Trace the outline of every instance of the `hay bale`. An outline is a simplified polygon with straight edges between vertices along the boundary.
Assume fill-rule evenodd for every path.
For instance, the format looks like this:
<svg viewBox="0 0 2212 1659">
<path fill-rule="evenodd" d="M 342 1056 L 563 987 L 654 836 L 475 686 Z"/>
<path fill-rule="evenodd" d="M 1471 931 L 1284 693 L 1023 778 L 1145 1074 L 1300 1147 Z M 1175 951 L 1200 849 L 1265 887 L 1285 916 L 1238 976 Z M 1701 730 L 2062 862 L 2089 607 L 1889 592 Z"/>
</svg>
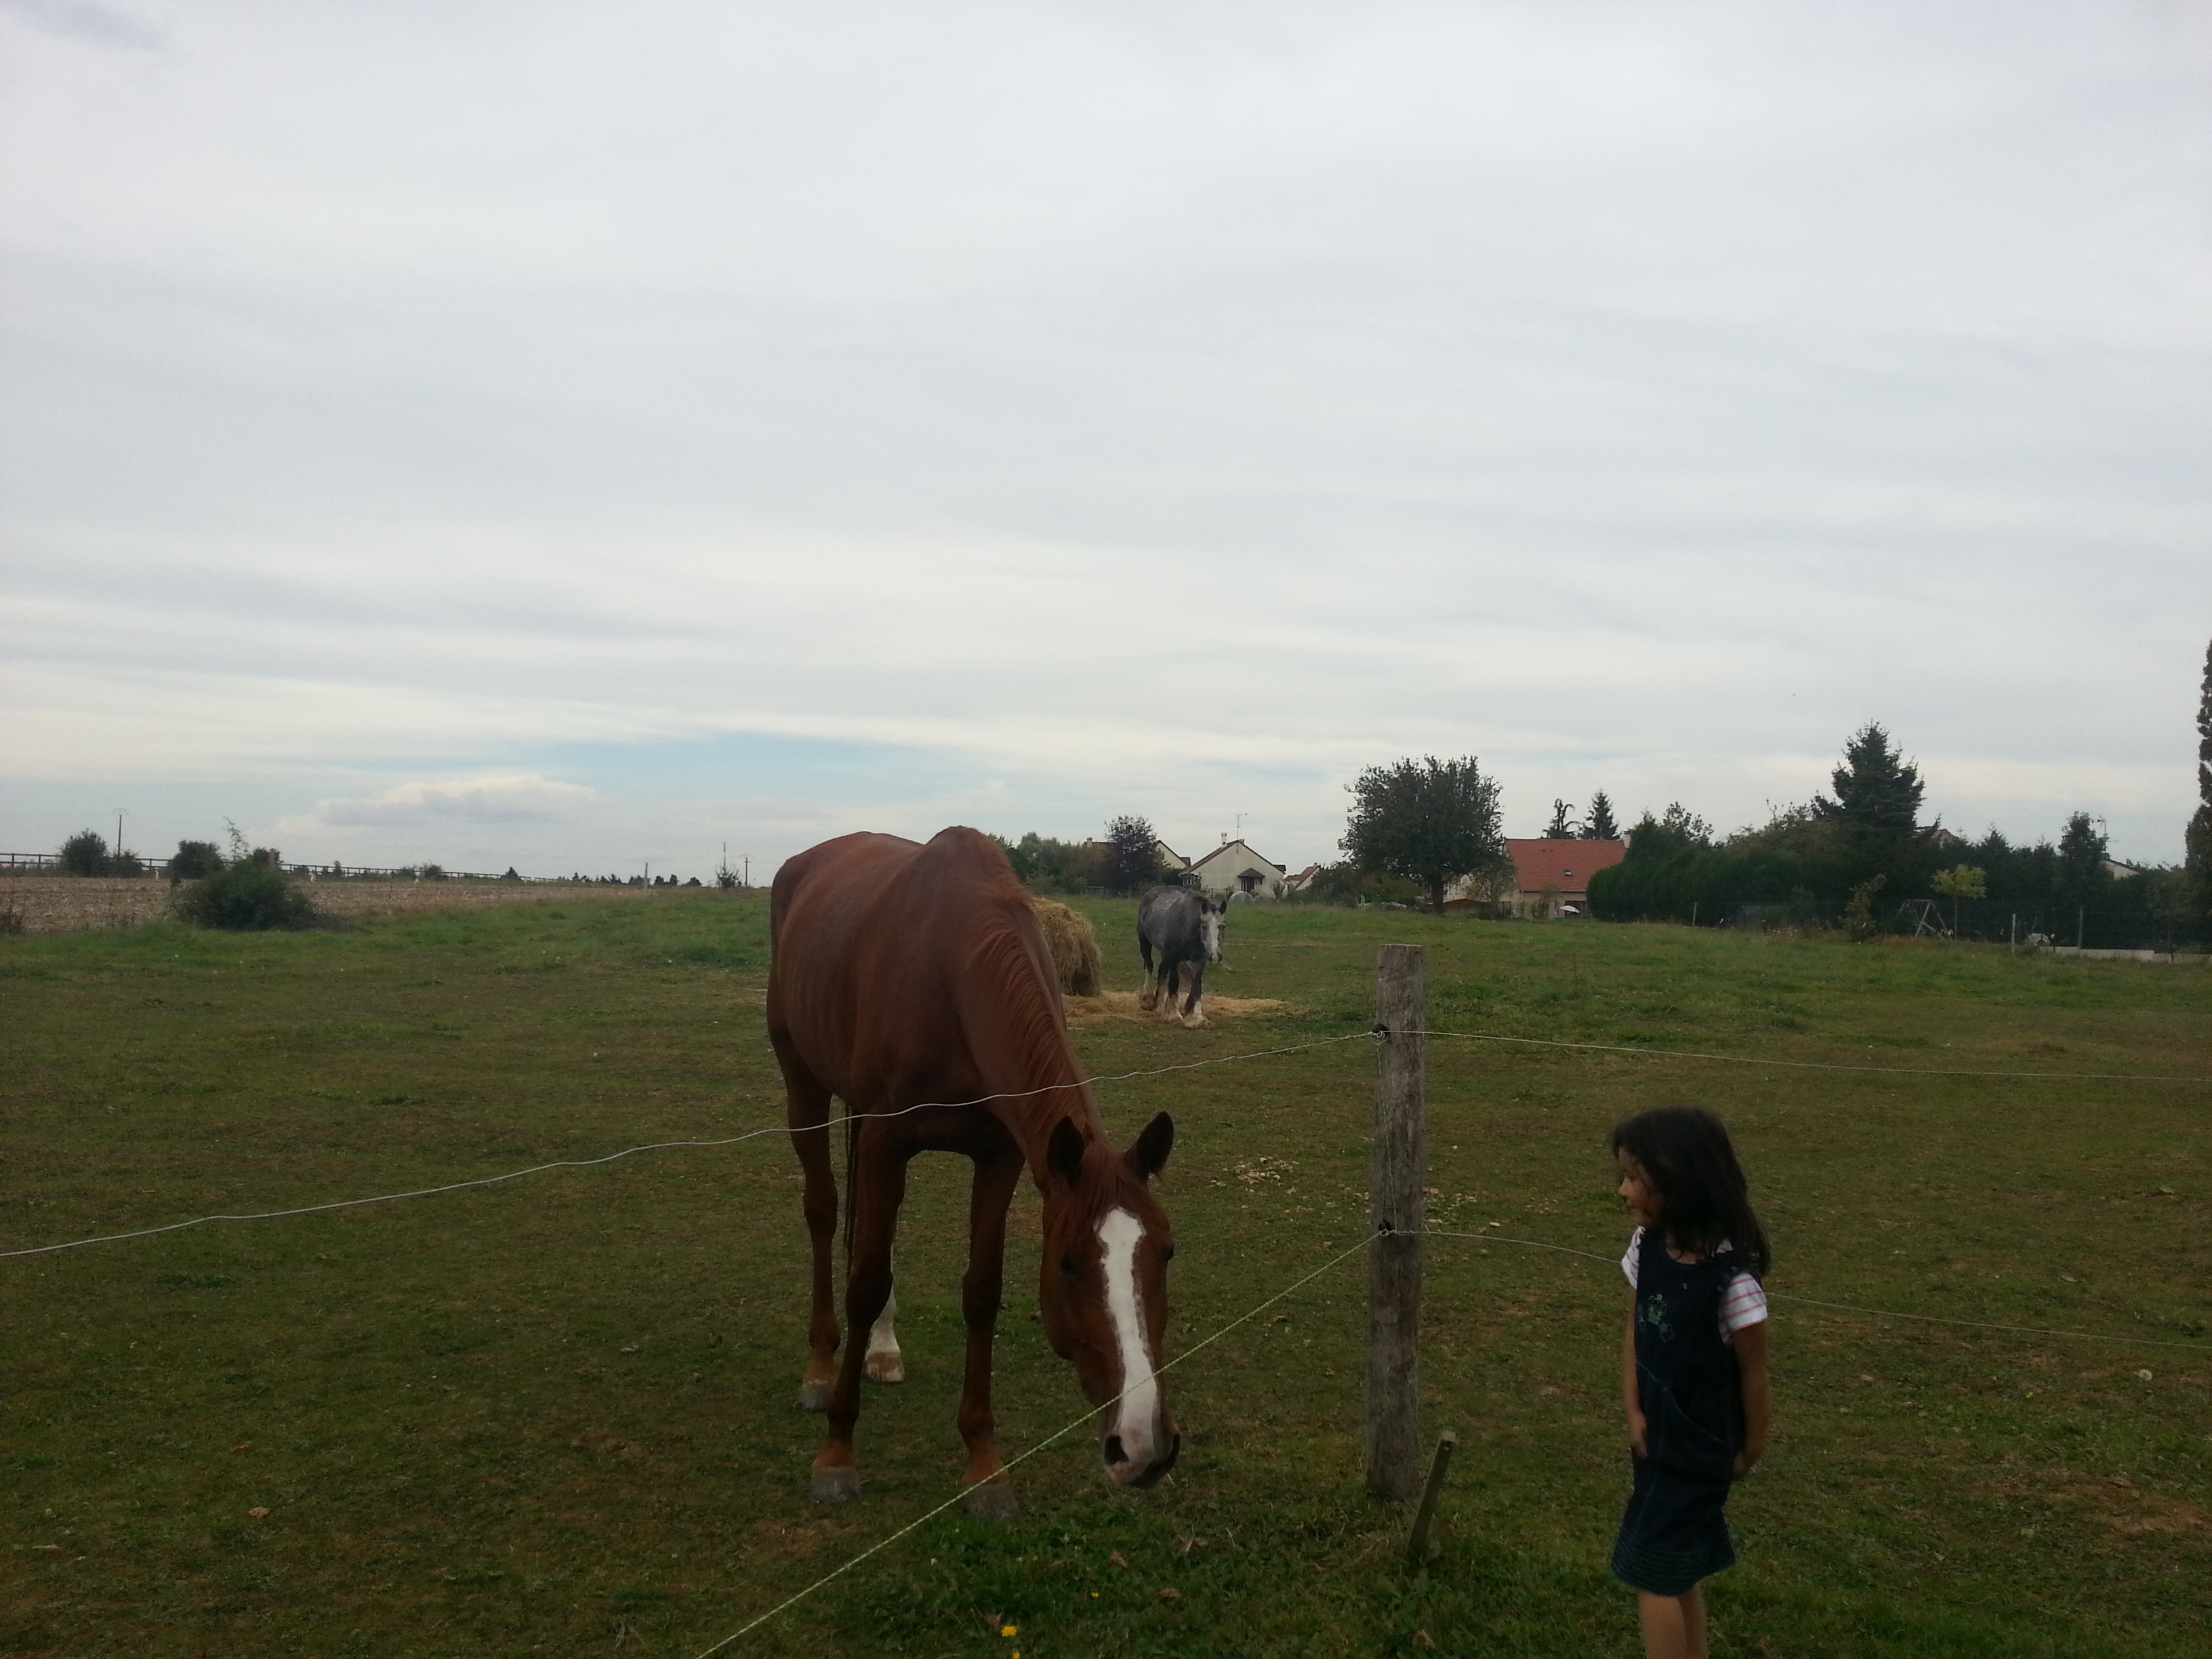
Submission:
<svg viewBox="0 0 2212 1659">
<path fill-rule="evenodd" d="M 1087 919 L 1066 906 L 1038 898 L 1030 901 L 1053 959 L 1060 988 L 1065 995 L 1095 997 L 1100 994 L 1101 955 L 1091 924 Z"/>
</svg>

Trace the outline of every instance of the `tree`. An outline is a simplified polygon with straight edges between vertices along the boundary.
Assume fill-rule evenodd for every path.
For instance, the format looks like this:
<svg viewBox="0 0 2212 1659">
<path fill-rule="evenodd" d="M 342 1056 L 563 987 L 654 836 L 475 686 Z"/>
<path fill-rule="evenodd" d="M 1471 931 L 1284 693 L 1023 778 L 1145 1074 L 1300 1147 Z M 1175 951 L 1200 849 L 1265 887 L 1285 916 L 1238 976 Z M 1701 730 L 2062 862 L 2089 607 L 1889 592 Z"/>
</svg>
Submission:
<svg viewBox="0 0 2212 1659">
<path fill-rule="evenodd" d="M 1568 816 L 1568 805 L 1563 799 L 1554 799 L 1552 818 L 1544 833 L 1546 839 L 1571 839 L 1576 837 L 1579 828 Z"/>
<path fill-rule="evenodd" d="M 1588 817 L 1582 829 L 1583 838 L 1595 841 L 1619 840 L 1620 836 L 1609 798 L 1604 791 L 1598 791 L 1591 799 Z"/>
<path fill-rule="evenodd" d="M 2062 901 L 2080 909 L 2094 904 L 2112 882 L 2111 873 L 2106 866 L 2108 855 L 2107 839 L 2087 813 L 2076 811 L 2069 817 L 2058 844 L 2057 888 Z"/>
<path fill-rule="evenodd" d="M 2212 908 L 2212 646 L 2208 648 L 2197 722 L 2199 738 L 2197 775 L 2200 801 L 2185 831 L 2185 869 L 2197 884 L 2199 915 Z"/>
<path fill-rule="evenodd" d="M 1931 880 L 1931 889 L 1939 895 L 1950 896 L 1953 901 L 1953 937 L 1957 938 L 1960 931 L 1960 902 L 1964 899 L 1982 899 L 1987 896 L 1986 872 L 1983 869 L 1961 863 L 1936 874 Z"/>
<path fill-rule="evenodd" d="M 175 853 L 168 861 L 167 872 L 172 883 L 198 878 L 216 873 L 225 866 L 222 852 L 213 842 L 180 839 Z"/>
<path fill-rule="evenodd" d="M 1462 876 L 1497 881 L 1509 877 L 1511 866 L 1500 827 L 1498 783 L 1480 775 L 1478 760 L 1471 756 L 1445 762 L 1432 756 L 1365 769 L 1348 789 L 1354 798 L 1342 847 L 1359 868 L 1411 880 L 1425 892 L 1431 910 L 1441 915 L 1446 887 Z"/>
<path fill-rule="evenodd" d="M 1127 894 L 1154 884 L 1160 877 L 1157 834 L 1146 818 L 1125 815 L 1111 820 L 1101 853 L 1099 874 L 1103 884 L 1111 893 Z"/>
<path fill-rule="evenodd" d="M 1862 836 L 1906 836 L 1916 830 L 1924 787 L 1914 763 L 1905 761 L 1892 747 L 1888 734 L 1880 724 L 1869 722 L 1847 740 L 1844 763 L 1831 774 L 1835 799 L 1816 796 L 1812 805 L 1816 816 Z"/>
<path fill-rule="evenodd" d="M 110 862 L 107 846 L 103 836 L 94 830 L 87 828 L 67 839 L 59 850 L 59 866 L 64 873 L 77 876 L 99 877 L 107 874 Z"/>
</svg>

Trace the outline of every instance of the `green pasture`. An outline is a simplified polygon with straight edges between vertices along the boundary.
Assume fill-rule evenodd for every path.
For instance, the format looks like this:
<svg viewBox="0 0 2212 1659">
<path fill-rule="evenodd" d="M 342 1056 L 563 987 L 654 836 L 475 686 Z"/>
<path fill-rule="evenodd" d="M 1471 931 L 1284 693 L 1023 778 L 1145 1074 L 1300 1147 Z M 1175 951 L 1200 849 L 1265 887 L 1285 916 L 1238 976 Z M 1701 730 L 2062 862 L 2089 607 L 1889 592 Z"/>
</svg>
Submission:
<svg viewBox="0 0 2212 1659">
<path fill-rule="evenodd" d="M 1775 1292 L 1864 1306 L 2197 1346 L 2126 1346 L 1894 1321 L 1778 1302 L 1771 1455 L 1731 1504 L 1742 1564 L 1710 1589 L 1719 1655 L 2199 1656 L 2212 1649 L 2211 1089 L 2061 1078 L 2062 1073 L 2212 1075 L 2212 981 L 2203 969 L 1583 924 L 1514 924 L 1275 908 L 1238 911 L 1212 990 L 1290 1010 L 1199 1031 L 1125 1023 L 1077 1033 L 1085 1064 L 1103 1074 L 1364 1030 L 1378 943 L 1425 945 L 1433 1027 L 1756 1057 L 2031 1073 L 2008 1079 L 1790 1070 L 1438 1040 L 1430 1052 L 1431 1224 L 1616 1255 L 1626 1236 L 1603 1143 L 1618 1116 L 1661 1101 L 1709 1103 L 1733 1124 L 1776 1244 Z M 918 1164 L 900 1250 L 907 1385 L 872 1389 L 860 1432 L 866 1500 L 828 1510 L 805 1498 L 820 1420 L 794 1410 L 805 1311 L 796 1165 L 775 1137 L 719 1150 L 666 1152 L 422 1200 L 188 1231 L 0 1263 L 5 1427 L 0 1437 L 0 1653 L 94 1656 L 695 1655 L 953 1492 L 963 1164 Z M 760 1024 L 766 928 L 758 896 L 701 891 L 378 921 L 349 931 L 232 937 L 161 927 L 0 941 L 0 1248 L 428 1185 L 652 1141 L 725 1136 L 780 1121 L 780 1092 Z M 1362 1258 L 1348 1260 L 1169 1373 L 1186 1449 L 1170 1485 L 1112 1492 L 1081 1430 L 1020 1465 L 1017 1523 L 939 1516 L 724 1653 L 945 1656 L 1638 1654 L 1632 1600 L 1604 1571 L 1627 1479 L 1616 1371 L 1626 1289 L 1612 1265 L 1511 1243 L 1431 1242 L 1423 1381 L 1428 1429 L 1462 1437 L 1437 1555 L 1417 1577 L 1398 1558 L 1407 1516 L 1364 1496 L 1358 1462 Z M 1178 1234 L 1172 1345 L 1194 1344 L 1359 1238 L 1372 1055 L 1357 1042 L 1100 1088 L 1117 1139 L 1166 1107 L 1180 1127 L 1164 1192 Z M 1081 1401 L 1033 1322 L 1035 1258 L 1018 1242 L 1000 1351 L 999 1412 L 1010 1455 L 1070 1422 Z M 1111 984 L 1134 984 L 1130 906 L 1098 902 Z"/>
</svg>

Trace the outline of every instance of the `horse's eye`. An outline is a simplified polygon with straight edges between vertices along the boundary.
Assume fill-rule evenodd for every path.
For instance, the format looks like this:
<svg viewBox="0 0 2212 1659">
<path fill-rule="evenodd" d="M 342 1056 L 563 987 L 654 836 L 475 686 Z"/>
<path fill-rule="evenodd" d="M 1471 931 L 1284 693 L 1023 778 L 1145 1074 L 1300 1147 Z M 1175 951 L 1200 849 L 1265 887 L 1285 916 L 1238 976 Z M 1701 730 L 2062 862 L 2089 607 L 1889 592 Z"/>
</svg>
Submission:
<svg viewBox="0 0 2212 1659">
<path fill-rule="evenodd" d="M 1062 1258 L 1060 1266 L 1060 1270 L 1065 1276 L 1074 1277 L 1079 1273 L 1079 1264 L 1076 1257 L 1070 1255 Z"/>
<path fill-rule="evenodd" d="M 1173 1261 L 1176 1255 L 1176 1249 L 1172 1244 L 1164 1249 L 1161 1255 L 1161 1259 L 1164 1265 Z"/>
</svg>

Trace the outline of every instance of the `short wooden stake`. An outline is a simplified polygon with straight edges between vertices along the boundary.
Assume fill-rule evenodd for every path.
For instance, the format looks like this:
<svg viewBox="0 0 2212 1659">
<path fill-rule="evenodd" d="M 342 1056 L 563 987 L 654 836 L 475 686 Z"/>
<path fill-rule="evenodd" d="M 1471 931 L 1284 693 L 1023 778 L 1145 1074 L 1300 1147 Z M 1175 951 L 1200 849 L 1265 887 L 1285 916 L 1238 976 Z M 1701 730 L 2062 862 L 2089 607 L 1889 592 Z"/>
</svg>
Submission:
<svg viewBox="0 0 2212 1659">
<path fill-rule="evenodd" d="M 1425 1079 L 1425 955 L 1420 947 L 1388 944 L 1381 949 L 1377 971 L 1377 1058 L 1374 1134 L 1370 1168 L 1370 1225 L 1378 1236 L 1370 1248 L 1364 1447 L 1368 1488 L 1376 1498 L 1401 1502 L 1413 1498 L 1419 1487 L 1418 1354 L 1422 1300 Z"/>
<path fill-rule="evenodd" d="M 1437 1443 L 1420 1502 L 1414 1519 L 1407 1547 L 1408 1564 L 1418 1571 L 1425 1563 L 1429 1535 L 1438 1497 L 1457 1443 L 1455 1434 L 1447 1431 Z"/>
</svg>

